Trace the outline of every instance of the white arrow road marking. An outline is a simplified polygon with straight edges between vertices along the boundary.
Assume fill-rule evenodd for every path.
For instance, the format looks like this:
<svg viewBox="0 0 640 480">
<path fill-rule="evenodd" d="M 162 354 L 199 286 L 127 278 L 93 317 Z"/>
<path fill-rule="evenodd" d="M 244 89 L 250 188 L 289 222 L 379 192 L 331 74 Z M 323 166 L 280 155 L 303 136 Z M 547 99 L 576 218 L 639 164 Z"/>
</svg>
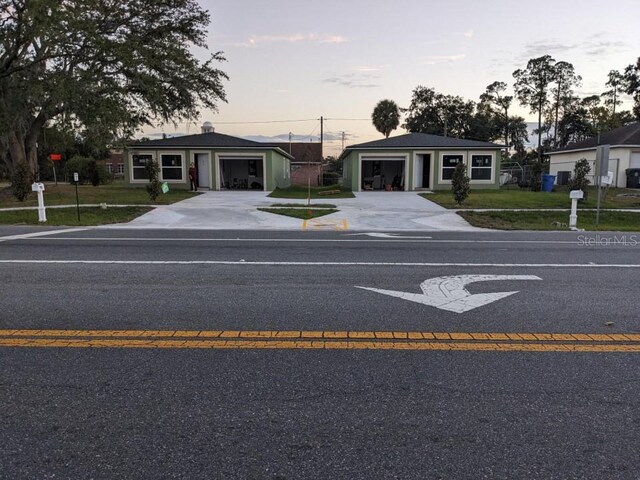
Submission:
<svg viewBox="0 0 640 480">
<path fill-rule="evenodd" d="M 513 280 L 543 280 L 539 277 L 534 275 L 459 275 L 455 276 L 445 276 L 428 279 L 421 283 L 422 294 L 404 292 L 357 286 L 355 287 L 383 294 L 457 313 L 462 313 L 493 302 L 514 294 L 519 291 L 472 294 L 465 288 L 467 284 L 484 281 Z"/>
<path fill-rule="evenodd" d="M 431 239 L 431 236 L 408 236 L 397 234 L 392 234 L 381 232 L 365 232 L 363 233 L 346 234 L 346 236 L 366 236 L 380 238 L 388 238 L 409 239 Z"/>
</svg>

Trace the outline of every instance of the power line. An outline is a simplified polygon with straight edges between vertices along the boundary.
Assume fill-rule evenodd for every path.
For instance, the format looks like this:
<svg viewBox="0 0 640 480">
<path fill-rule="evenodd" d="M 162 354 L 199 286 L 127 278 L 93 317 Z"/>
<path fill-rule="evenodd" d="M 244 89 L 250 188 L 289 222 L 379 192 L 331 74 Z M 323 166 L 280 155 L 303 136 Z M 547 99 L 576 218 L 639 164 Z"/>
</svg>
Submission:
<svg viewBox="0 0 640 480">
<path fill-rule="evenodd" d="M 371 119 L 369 118 L 325 118 L 325 120 L 345 121 L 371 121 Z"/>
<path fill-rule="evenodd" d="M 292 123 L 303 122 L 316 121 L 319 119 L 315 118 L 313 119 L 307 119 L 285 120 L 281 120 L 259 121 L 247 121 L 225 122 L 214 122 L 218 125 L 241 124 L 261 124 L 284 123 Z"/>
</svg>

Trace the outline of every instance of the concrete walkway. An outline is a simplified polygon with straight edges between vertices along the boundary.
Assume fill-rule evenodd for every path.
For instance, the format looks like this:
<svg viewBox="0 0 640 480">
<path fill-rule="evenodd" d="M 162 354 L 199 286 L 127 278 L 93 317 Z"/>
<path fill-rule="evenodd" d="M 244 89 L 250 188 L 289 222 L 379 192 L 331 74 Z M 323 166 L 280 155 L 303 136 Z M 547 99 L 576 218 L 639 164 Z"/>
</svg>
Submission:
<svg viewBox="0 0 640 480">
<path fill-rule="evenodd" d="M 319 199 L 312 202 L 335 204 L 340 211 L 336 213 L 305 222 L 301 220 L 274 214 L 257 211 L 258 206 L 266 207 L 274 203 L 292 203 L 303 204 L 304 200 L 267 198 L 265 192 L 243 191 L 226 191 L 222 192 L 206 192 L 201 195 L 171 205 L 161 206 L 121 227 L 156 228 L 266 230 L 334 230 L 389 231 L 405 230 L 410 231 L 469 231 L 482 230 L 471 226 L 455 213 L 421 197 L 415 192 L 361 192 L 351 199 Z"/>
</svg>

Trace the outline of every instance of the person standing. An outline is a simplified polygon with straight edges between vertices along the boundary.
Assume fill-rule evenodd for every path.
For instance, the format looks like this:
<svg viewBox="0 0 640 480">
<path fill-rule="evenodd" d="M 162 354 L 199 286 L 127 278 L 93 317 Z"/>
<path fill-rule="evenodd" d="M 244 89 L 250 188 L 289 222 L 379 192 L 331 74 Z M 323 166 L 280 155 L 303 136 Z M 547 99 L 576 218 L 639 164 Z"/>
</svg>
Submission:
<svg viewBox="0 0 640 480">
<path fill-rule="evenodd" d="M 198 187 L 197 178 L 197 173 L 196 168 L 194 162 L 191 162 L 189 170 L 190 188 L 190 190 L 195 191 L 197 191 L 197 185 Z"/>
</svg>

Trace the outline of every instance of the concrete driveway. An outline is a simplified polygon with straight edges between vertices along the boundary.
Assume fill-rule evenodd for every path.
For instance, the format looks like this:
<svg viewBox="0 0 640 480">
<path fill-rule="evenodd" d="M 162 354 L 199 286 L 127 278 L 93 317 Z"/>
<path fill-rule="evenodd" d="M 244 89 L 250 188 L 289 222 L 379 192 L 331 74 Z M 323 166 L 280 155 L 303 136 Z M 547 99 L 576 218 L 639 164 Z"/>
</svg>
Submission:
<svg viewBox="0 0 640 480">
<path fill-rule="evenodd" d="M 340 212 L 309 221 L 305 224 L 302 220 L 258 211 L 256 207 L 279 203 L 304 203 L 304 200 L 280 199 L 268 198 L 266 192 L 244 191 L 205 192 L 196 197 L 170 205 L 159 207 L 127 224 L 126 227 L 238 230 L 297 230 L 302 229 L 327 230 L 392 231 L 400 230 L 413 231 L 464 231 L 481 230 L 473 227 L 456 214 L 434 203 L 424 199 L 414 192 L 364 192 L 356 193 L 356 198 L 340 199 L 314 200 L 314 203 L 328 203 L 337 205 Z"/>
</svg>

